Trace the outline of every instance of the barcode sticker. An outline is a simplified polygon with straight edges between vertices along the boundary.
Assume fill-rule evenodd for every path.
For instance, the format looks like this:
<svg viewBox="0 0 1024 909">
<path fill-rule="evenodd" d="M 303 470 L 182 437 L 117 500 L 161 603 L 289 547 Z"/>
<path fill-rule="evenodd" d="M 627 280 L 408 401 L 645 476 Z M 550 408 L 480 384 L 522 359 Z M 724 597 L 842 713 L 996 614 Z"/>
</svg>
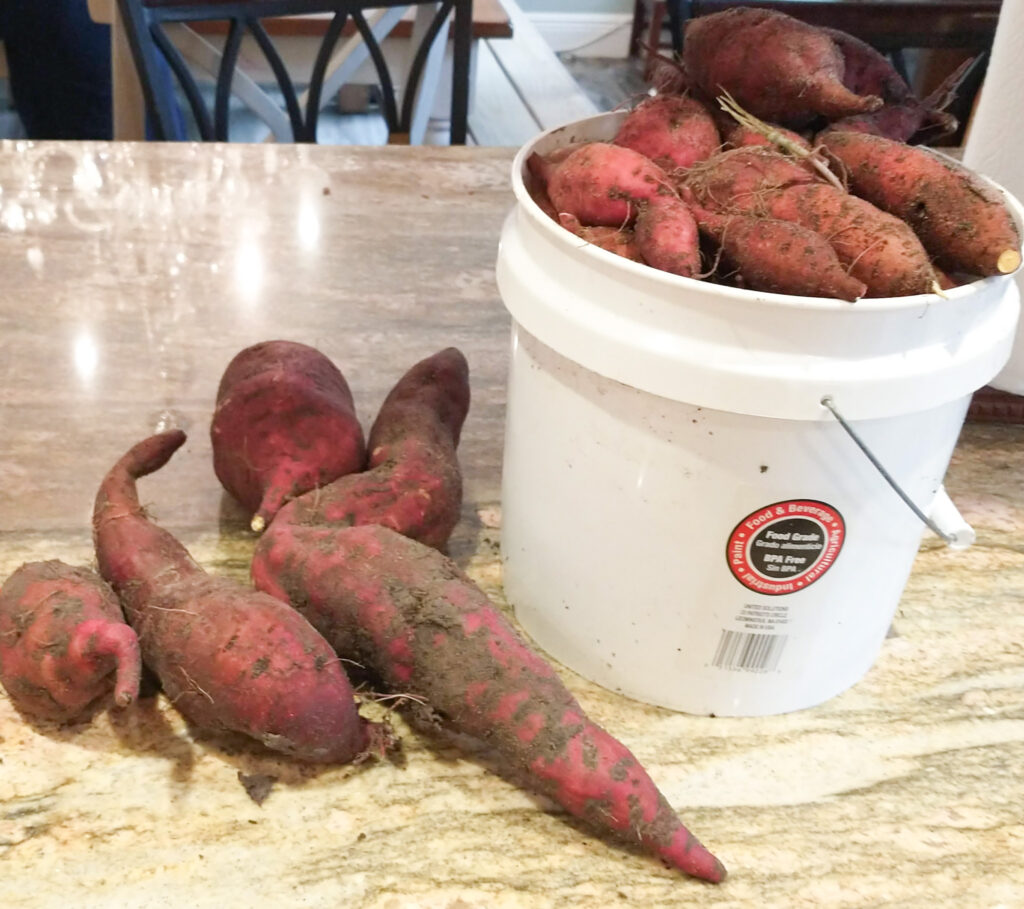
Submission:
<svg viewBox="0 0 1024 909">
<path fill-rule="evenodd" d="M 741 632 L 723 629 L 712 663 L 715 667 L 731 670 L 758 672 L 767 672 L 774 671 L 778 664 L 783 650 L 788 639 L 788 635 Z"/>
</svg>

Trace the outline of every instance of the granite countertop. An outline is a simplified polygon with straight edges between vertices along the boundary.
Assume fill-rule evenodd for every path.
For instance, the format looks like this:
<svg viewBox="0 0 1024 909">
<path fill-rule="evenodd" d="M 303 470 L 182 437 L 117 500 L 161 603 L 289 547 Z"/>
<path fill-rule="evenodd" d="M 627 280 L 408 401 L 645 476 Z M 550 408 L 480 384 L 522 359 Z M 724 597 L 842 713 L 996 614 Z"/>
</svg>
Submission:
<svg viewBox="0 0 1024 909">
<path fill-rule="evenodd" d="M 103 706 L 81 723 L 61 728 L 26 721 L 0 692 L 0 903 L 5 907 L 355 907 L 444 909 L 636 906 L 897 906 L 1024 907 L 1024 427 L 968 423 L 953 458 L 946 487 L 979 535 L 974 547 L 955 553 L 927 534 L 880 657 L 862 682 L 822 706 L 756 719 L 687 716 L 627 700 L 562 669 L 565 681 L 593 717 L 632 748 L 691 829 L 724 861 L 731 875 L 720 887 L 693 881 L 571 824 L 556 807 L 505 782 L 481 746 L 462 751 L 391 718 L 404 741 L 404 761 L 344 767 L 306 767 L 235 739 L 196 736 L 161 694 L 119 714 Z M 460 449 L 467 495 L 450 554 L 502 606 L 500 477 L 509 323 L 493 282 L 498 233 L 513 200 L 508 187 L 509 149 L 371 149 L 7 143 L 0 146 L 0 479 L 0 578 L 30 559 L 93 563 L 88 521 L 98 480 L 127 447 L 159 427 L 181 426 L 191 438 L 168 466 L 139 485 L 148 508 L 210 571 L 245 581 L 254 540 L 238 507 L 222 493 L 211 468 L 208 426 L 217 381 L 230 356 L 249 343 L 279 336 L 317 345 L 343 368 L 366 423 L 390 386 L 412 362 L 453 343 L 470 361 L 474 398 Z M 367 702 L 366 712 L 382 717 L 385 705 Z"/>
</svg>

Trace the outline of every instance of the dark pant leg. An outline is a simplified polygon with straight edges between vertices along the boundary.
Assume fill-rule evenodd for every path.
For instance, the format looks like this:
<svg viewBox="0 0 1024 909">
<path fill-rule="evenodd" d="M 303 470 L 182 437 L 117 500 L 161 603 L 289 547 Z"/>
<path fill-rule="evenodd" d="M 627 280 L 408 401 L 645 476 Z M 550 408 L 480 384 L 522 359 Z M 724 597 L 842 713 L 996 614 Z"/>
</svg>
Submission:
<svg viewBox="0 0 1024 909">
<path fill-rule="evenodd" d="M 4 40 L 14 104 L 30 139 L 112 139 L 112 113 L 109 26 L 94 23 L 89 17 L 86 0 L 0 0 L 0 34 Z"/>
</svg>

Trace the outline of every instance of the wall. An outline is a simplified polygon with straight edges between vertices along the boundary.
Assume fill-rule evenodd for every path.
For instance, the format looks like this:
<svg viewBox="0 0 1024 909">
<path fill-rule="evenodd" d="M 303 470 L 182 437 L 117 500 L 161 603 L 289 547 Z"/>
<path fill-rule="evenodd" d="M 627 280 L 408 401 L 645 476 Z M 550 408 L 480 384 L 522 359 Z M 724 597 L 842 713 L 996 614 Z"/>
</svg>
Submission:
<svg viewBox="0 0 1024 909">
<path fill-rule="evenodd" d="M 633 5 L 632 0 L 518 0 L 519 7 L 529 13 L 537 12 L 582 13 L 632 13 Z"/>
<path fill-rule="evenodd" d="M 634 0 L 515 0 L 525 16 L 533 23 L 546 41 L 555 51 L 568 51 L 584 56 L 620 58 L 626 56 Z"/>
</svg>

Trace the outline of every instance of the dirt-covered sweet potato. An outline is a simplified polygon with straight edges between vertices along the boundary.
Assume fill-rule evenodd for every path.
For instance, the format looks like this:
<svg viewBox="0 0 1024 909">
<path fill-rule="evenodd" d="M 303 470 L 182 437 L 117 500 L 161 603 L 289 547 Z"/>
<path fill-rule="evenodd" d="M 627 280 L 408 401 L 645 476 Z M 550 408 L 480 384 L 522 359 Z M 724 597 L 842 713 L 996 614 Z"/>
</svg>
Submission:
<svg viewBox="0 0 1024 909">
<path fill-rule="evenodd" d="M 725 877 L 723 865 L 689 832 L 636 757 L 621 743 L 589 718 L 548 661 L 532 650 L 476 585 L 454 563 L 436 551 L 385 528 L 373 525 L 340 529 L 292 526 L 274 522 L 257 545 L 251 572 L 256 586 L 293 603 L 342 652 L 371 670 L 388 690 L 420 700 L 420 717 L 428 728 L 439 725 L 486 742 L 508 774 L 547 796 L 599 832 L 627 840 L 671 866 L 714 883 Z"/>
<path fill-rule="evenodd" d="M 884 103 L 876 94 L 856 94 L 843 84 L 844 62 L 842 54 L 830 36 L 822 30 L 780 12 L 750 7 L 734 7 L 724 11 L 690 19 L 684 33 L 683 58 L 688 77 L 705 94 L 714 98 L 727 92 L 745 109 L 761 119 L 799 127 L 819 117 L 831 119 L 876 110 Z"/>
<path fill-rule="evenodd" d="M 817 174 L 802 163 L 766 148 L 747 147 L 722 153 L 693 168 L 680 187 L 682 195 L 694 210 L 706 209 L 719 214 L 745 214 L 793 222 L 820 235 L 833 247 L 840 261 L 852 277 L 867 286 L 867 296 L 886 297 L 931 292 L 935 280 L 929 256 L 909 225 L 864 200 L 821 181 Z"/>
<path fill-rule="evenodd" d="M 711 155 L 719 148 L 721 141 L 715 121 L 708 109 L 698 100 L 688 95 L 666 95 L 662 94 L 646 99 L 629 112 L 617 131 L 613 140 L 614 144 L 630 148 L 644 155 L 667 172 L 677 168 L 687 168 Z"/>
<path fill-rule="evenodd" d="M 592 244 L 615 254 L 634 261 L 642 261 L 636 242 L 634 230 L 630 228 L 622 228 L 607 226 L 598 226 L 590 227 L 582 225 L 576 217 L 563 212 L 558 218 L 559 223 L 565 228 L 587 243 Z"/>
<path fill-rule="evenodd" d="M 286 500 L 364 467 L 365 447 L 363 432 L 355 412 L 353 398 L 345 378 L 331 360 L 313 347 L 292 341 L 272 340 L 249 346 L 233 357 L 220 380 L 211 427 L 214 470 L 224 488 L 252 513 L 253 530 L 261 530 Z"/>
<path fill-rule="evenodd" d="M 803 163 L 783 154 L 775 148 L 756 145 L 746 145 L 741 147 L 723 151 L 696 165 L 684 175 L 679 183 L 685 202 L 720 211 L 749 211 L 758 207 L 766 194 L 791 186 L 820 182 L 820 177 Z"/>
<path fill-rule="evenodd" d="M 462 476 L 456 450 L 470 401 L 468 362 L 457 348 L 447 348 L 413 365 L 393 387 L 379 410 L 368 437 L 368 470 L 350 475 L 290 501 L 279 513 L 274 523 L 353 525 L 370 523 L 381 524 L 435 547 L 444 547 L 459 518 L 462 500 Z"/>
<path fill-rule="evenodd" d="M 726 263 L 739 274 L 745 287 L 769 292 L 803 296 L 828 297 L 855 302 L 867 292 L 866 284 L 847 273 L 830 243 L 814 231 L 792 222 L 741 215 L 720 215 L 709 212 L 702 212 L 697 215 L 699 229 L 713 238 Z"/>
<path fill-rule="evenodd" d="M 114 705 L 123 708 L 137 699 L 142 663 L 136 634 L 125 621 L 115 593 L 95 572 L 55 560 L 22 564 L 7 580 L 0 591 L 0 680 L 14 705 L 23 713 L 34 718 L 63 722 L 77 718 L 88 706 L 112 691 Z"/>
<path fill-rule="evenodd" d="M 584 225 L 627 226 L 637 214 L 637 205 L 662 191 L 670 184 L 664 171 L 644 155 L 631 149 L 605 142 L 589 142 L 573 148 L 568 154 L 546 159 L 534 152 L 527 164 L 532 174 L 544 184 L 549 198 L 556 211 L 573 215 Z"/>
<path fill-rule="evenodd" d="M 771 217 L 800 224 L 824 237 L 832 246 L 840 260 L 852 276 L 866 285 L 868 297 L 892 297 L 933 292 L 936 279 L 929 255 L 912 229 L 902 220 L 879 209 L 867 201 L 824 184 L 793 185 L 764 196 L 762 203 L 764 212 Z"/>
<path fill-rule="evenodd" d="M 117 592 L 128 620 L 137 633 L 146 665 L 156 674 L 168 699 L 193 724 L 203 731 L 244 733 L 278 752 L 313 762 L 348 762 L 383 747 L 384 731 L 365 722 L 357 712 L 354 694 L 336 653 L 310 624 L 282 601 L 233 581 L 207 574 L 171 534 L 150 521 L 139 503 L 135 480 L 160 468 L 185 441 L 185 433 L 172 430 L 140 441 L 113 466 L 102 482 L 95 501 L 93 531 L 100 573 Z"/>
<path fill-rule="evenodd" d="M 693 277 L 699 274 L 701 263 L 697 224 L 689 207 L 675 195 L 659 195 L 642 205 L 636 219 L 634 232 L 637 249 L 644 262 L 657 269 L 685 277 Z"/>
<path fill-rule="evenodd" d="M 1021 237 L 1008 206 L 996 189 L 968 169 L 923 148 L 907 145 L 879 136 L 843 131 L 828 130 L 818 138 L 824 148 L 841 163 L 849 181 L 851 191 L 909 224 L 940 267 L 950 271 L 985 276 L 1011 273 L 1021 265 Z"/>
</svg>

